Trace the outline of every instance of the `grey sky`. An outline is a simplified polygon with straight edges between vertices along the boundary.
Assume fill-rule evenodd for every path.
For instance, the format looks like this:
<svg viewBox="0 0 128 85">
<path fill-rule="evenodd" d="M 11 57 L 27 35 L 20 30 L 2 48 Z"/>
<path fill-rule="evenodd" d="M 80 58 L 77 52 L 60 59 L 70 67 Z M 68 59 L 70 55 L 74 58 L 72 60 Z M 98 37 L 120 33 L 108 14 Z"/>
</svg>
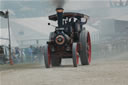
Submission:
<svg viewBox="0 0 128 85">
<path fill-rule="evenodd" d="M 36 17 L 47 16 L 51 14 L 55 13 L 56 5 L 55 7 L 52 3 L 53 0 L 2 0 L 0 4 L 2 5 L 1 10 L 4 10 L 9 9 L 12 17 L 17 17 L 21 18 L 26 17 Z M 111 12 L 111 8 L 112 9 L 110 5 L 110 0 L 66 0 L 66 2 L 64 6 L 64 9 L 67 11 L 73 11 L 85 13 L 89 14 L 91 16 L 108 16 L 110 14 L 114 14 L 114 13 L 109 13 L 108 11 L 110 10 L 110 12 Z M 123 9 L 124 9 L 128 8 L 128 7 L 124 7 L 126 8 L 121 8 L 121 10 L 117 8 L 117 9 L 114 10 L 119 11 L 117 10 L 121 11 Z M 124 10 L 123 11 L 124 13 Z"/>
</svg>

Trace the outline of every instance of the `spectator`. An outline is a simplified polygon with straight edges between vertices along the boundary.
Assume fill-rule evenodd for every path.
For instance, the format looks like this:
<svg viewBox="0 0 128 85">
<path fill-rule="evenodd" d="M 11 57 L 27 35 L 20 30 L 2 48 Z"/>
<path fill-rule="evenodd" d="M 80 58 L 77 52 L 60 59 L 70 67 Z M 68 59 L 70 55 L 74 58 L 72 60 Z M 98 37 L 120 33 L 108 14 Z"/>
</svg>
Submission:
<svg viewBox="0 0 128 85">
<path fill-rule="evenodd" d="M 28 50 L 31 62 L 33 62 L 33 52 L 32 47 L 31 45 L 29 49 L 28 47 Z"/>
<path fill-rule="evenodd" d="M 21 59 L 20 58 L 20 50 L 17 46 L 15 49 L 15 55 L 18 60 L 19 63 Z"/>
<path fill-rule="evenodd" d="M 3 65 L 4 61 L 4 51 L 2 47 L 0 47 L 0 63 L 2 63 Z"/>
<path fill-rule="evenodd" d="M 16 55 L 15 54 L 15 49 L 12 49 L 12 58 L 14 63 L 18 63 L 18 59 Z"/>
</svg>

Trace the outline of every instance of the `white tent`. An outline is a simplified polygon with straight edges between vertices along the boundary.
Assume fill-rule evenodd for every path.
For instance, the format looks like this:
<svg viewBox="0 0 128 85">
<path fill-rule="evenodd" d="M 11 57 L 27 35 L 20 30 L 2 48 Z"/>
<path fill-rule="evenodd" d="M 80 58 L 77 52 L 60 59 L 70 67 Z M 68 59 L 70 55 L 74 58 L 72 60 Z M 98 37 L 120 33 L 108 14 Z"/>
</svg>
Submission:
<svg viewBox="0 0 128 85">
<path fill-rule="evenodd" d="M 117 17 L 115 20 L 127 21 L 128 21 L 128 15 L 126 16 Z"/>
<path fill-rule="evenodd" d="M 17 32 L 18 33 L 20 31 L 24 31 L 24 35 L 22 39 L 24 40 L 24 39 L 28 37 L 28 38 L 35 39 L 33 38 L 39 39 L 37 38 L 42 39 L 47 38 L 48 40 L 49 32 L 50 32 L 54 31 L 54 27 L 50 26 L 48 26 L 48 23 L 52 21 L 49 21 L 47 17 L 39 17 L 37 18 L 29 18 L 19 19 L 15 19 L 11 20 L 12 22 L 12 30 Z M 54 23 L 55 25 L 55 22 L 51 22 Z M 26 34 L 27 32 L 27 36 Z M 32 33 L 33 32 L 35 33 Z M 37 36 L 38 35 L 40 36 Z"/>
<path fill-rule="evenodd" d="M 4 45 L 8 46 L 9 43 L 8 30 L 7 28 L 0 28 L 0 45 Z M 18 44 L 13 34 L 12 35 L 12 30 L 11 33 L 11 43 L 12 47 L 14 47 L 18 46 Z"/>
<path fill-rule="evenodd" d="M 18 42 L 20 45 L 20 46 L 24 45 L 28 47 L 30 45 L 36 45 L 38 41 L 38 44 L 43 45 L 46 43 L 46 39 L 47 41 L 49 37 L 49 33 L 53 31 L 54 31 L 54 27 L 50 26 L 48 26 L 48 23 L 52 21 L 49 21 L 47 17 L 38 17 L 36 18 L 29 18 L 15 19 L 11 19 L 11 24 L 13 35 L 17 36 L 15 37 Z M 55 22 L 53 22 L 50 24 L 54 23 L 55 25 Z"/>
</svg>

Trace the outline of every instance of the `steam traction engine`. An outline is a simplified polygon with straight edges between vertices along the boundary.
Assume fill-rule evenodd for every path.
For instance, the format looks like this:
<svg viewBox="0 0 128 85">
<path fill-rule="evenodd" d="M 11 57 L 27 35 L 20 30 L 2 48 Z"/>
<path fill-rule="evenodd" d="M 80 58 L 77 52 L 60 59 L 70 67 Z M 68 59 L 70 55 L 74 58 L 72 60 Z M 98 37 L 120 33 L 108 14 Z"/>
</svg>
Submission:
<svg viewBox="0 0 128 85">
<path fill-rule="evenodd" d="M 50 33 L 49 40 L 45 46 L 44 47 L 44 53 L 45 67 L 48 68 L 51 66 L 60 66 L 62 58 L 72 58 L 73 60 L 73 64 L 76 68 L 79 63 L 79 58 L 80 56 L 81 64 L 84 65 L 89 65 L 91 62 L 91 44 L 90 33 L 82 26 L 85 24 L 86 24 L 89 17 L 89 16 L 83 14 L 70 12 L 64 12 L 63 14 L 64 9 L 62 8 L 57 8 L 56 10 L 57 14 L 56 14 L 49 16 L 49 20 L 56 21 L 58 21 L 58 25 L 55 29 L 55 31 Z M 83 23 L 81 19 L 85 19 L 85 21 Z M 50 26 L 50 23 L 49 24 Z"/>
</svg>

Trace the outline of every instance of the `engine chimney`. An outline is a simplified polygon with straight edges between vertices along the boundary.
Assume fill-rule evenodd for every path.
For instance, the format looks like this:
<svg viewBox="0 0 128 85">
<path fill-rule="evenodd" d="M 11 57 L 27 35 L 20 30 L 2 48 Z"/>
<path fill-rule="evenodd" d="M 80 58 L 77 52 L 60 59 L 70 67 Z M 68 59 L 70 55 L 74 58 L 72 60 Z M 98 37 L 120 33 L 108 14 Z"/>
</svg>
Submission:
<svg viewBox="0 0 128 85">
<path fill-rule="evenodd" d="M 58 25 L 59 28 L 63 27 L 63 13 L 64 9 L 62 8 L 57 8 L 56 11 L 57 13 Z"/>
</svg>

